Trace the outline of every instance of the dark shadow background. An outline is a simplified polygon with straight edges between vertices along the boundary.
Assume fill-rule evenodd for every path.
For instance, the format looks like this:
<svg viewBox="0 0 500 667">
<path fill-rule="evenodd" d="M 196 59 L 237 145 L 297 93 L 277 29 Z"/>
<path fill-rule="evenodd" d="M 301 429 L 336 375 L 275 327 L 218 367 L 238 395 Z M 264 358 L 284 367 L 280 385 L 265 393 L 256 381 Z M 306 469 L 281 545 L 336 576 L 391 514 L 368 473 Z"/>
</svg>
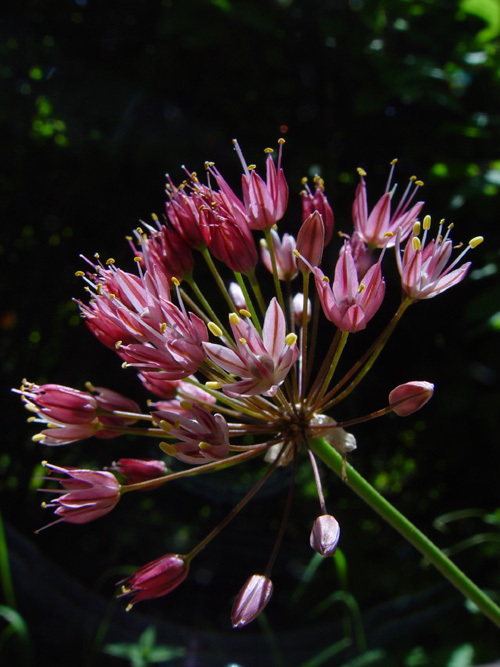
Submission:
<svg viewBox="0 0 500 667">
<path fill-rule="evenodd" d="M 182 164 L 201 172 L 205 159 L 213 160 L 235 187 L 241 174 L 230 141 L 237 136 L 248 160 L 263 165 L 263 149 L 285 135 L 284 167 L 291 193 L 288 220 L 293 230 L 299 225 L 301 177 L 321 172 L 339 229 L 348 232 L 358 166 L 367 170 L 370 202 L 384 190 L 389 160 L 398 156 L 401 187 L 412 172 L 424 180 L 425 211 L 454 222 L 457 242 L 483 233 L 487 241 L 473 253 L 474 269 L 467 281 L 444 295 L 412 308 L 377 365 L 341 415 L 344 419 L 382 406 L 393 386 L 413 378 L 436 382 L 436 395 L 424 411 L 404 421 L 390 418 L 355 429 L 359 447 L 351 462 L 441 547 L 470 544 L 453 558 L 477 583 L 499 597 L 500 520 L 498 431 L 500 294 L 498 280 L 500 153 L 500 10 L 497 2 L 318 0 L 202 0 L 42 1 L 8 3 L 1 11 L 1 238 L 0 361 L 4 378 L 0 489 L 17 605 L 32 638 L 29 647 L 10 637 L 1 649 L 13 664 L 87 665 L 128 664 L 101 653 L 105 643 L 135 642 L 148 626 L 156 626 L 157 642 L 186 648 L 180 665 L 345 665 L 365 650 L 356 642 L 335 657 L 313 658 L 351 633 L 343 604 L 320 605 L 328 595 L 344 586 L 362 610 L 369 659 L 384 665 L 444 665 L 464 645 L 472 647 L 471 665 L 491 661 L 500 655 L 499 631 L 465 606 L 460 596 L 328 471 L 323 478 L 329 506 L 343 526 L 341 548 L 347 562 L 347 582 L 342 583 L 332 562 L 324 563 L 306 587 L 299 584 L 311 557 L 308 532 L 318 510 L 307 465 L 301 468 L 291 519 L 274 572 L 275 593 L 264 618 L 243 631 L 230 631 L 229 616 L 233 597 L 249 575 L 264 569 L 280 519 L 289 473 L 284 470 L 194 563 L 191 577 L 169 597 L 144 604 L 125 615 L 122 602 L 112 603 L 115 582 L 136 567 L 170 551 L 191 547 L 222 518 L 256 478 L 260 466 L 177 484 L 149 496 L 126 497 L 111 515 L 81 528 L 63 524 L 34 537 L 33 530 L 48 522 L 36 493 L 39 460 L 48 458 L 53 464 L 103 466 L 122 456 L 158 456 L 148 442 L 90 441 L 50 451 L 30 439 L 34 432 L 17 397 L 7 392 L 24 378 L 81 387 L 87 379 L 147 402 L 134 374 L 121 371 L 119 360 L 95 341 L 80 320 L 72 297 L 82 297 L 79 254 L 113 256 L 124 269 L 133 265 L 125 236 L 152 212 L 163 213 L 164 172 L 182 180 Z M 358 343 L 363 347 L 398 303 L 398 278 L 388 270 L 389 298 L 383 314 Z M 477 513 L 451 523 L 446 534 L 432 525 L 439 515 L 473 508 Z"/>
</svg>

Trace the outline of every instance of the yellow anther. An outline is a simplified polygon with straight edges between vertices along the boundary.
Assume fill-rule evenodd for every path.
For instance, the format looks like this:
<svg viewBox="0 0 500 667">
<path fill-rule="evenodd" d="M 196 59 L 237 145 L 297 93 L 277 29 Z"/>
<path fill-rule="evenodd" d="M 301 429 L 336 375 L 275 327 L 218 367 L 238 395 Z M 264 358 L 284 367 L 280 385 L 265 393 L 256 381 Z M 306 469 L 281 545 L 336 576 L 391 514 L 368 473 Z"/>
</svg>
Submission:
<svg viewBox="0 0 500 667">
<path fill-rule="evenodd" d="M 396 159 L 395 157 L 390 163 L 390 165 L 395 165 L 398 161 L 397 157 Z"/>
<path fill-rule="evenodd" d="M 180 282 L 176 277 L 172 277 L 171 280 L 174 285 L 174 286 L 178 287 L 180 286 Z"/>
<path fill-rule="evenodd" d="M 416 180 L 415 182 L 415 186 L 416 185 L 420 187 L 423 187 L 424 186 L 424 182 L 421 180 Z"/>
<path fill-rule="evenodd" d="M 178 419 L 174 422 L 174 426 L 177 430 L 180 427 L 181 421 L 182 420 Z"/>
<path fill-rule="evenodd" d="M 267 249 L 268 247 L 267 241 L 266 240 L 262 238 L 261 240 L 260 238 L 260 246 L 263 248 Z"/>
<path fill-rule="evenodd" d="M 85 273 L 84 272 L 80 270 L 81 271 L 76 271 L 75 274 L 76 277 L 84 277 L 85 275 Z"/>
<path fill-rule="evenodd" d="M 99 253 L 95 253 L 94 256 L 95 259 L 99 259 L 100 257 Z"/>
<path fill-rule="evenodd" d="M 208 328 L 212 334 L 218 337 L 222 337 L 223 333 L 221 329 L 218 325 L 213 322 L 208 322 L 207 327 L 208 325 Z"/>
<path fill-rule="evenodd" d="M 366 286 L 362 283 L 360 283 L 357 290 L 358 294 L 361 294 L 366 288 Z"/>
<path fill-rule="evenodd" d="M 85 384 L 86 389 L 91 392 L 95 392 L 97 391 L 94 385 L 89 381 L 88 380 Z"/>
<path fill-rule="evenodd" d="M 454 227 L 454 223 L 450 223 L 447 228 L 448 230 L 452 230 Z M 444 223 L 444 219 L 442 222 Z"/>
<path fill-rule="evenodd" d="M 469 246 L 472 248 L 474 248 L 481 244 L 483 242 L 484 238 L 485 237 L 479 236 L 472 238 L 469 242 Z"/>
<path fill-rule="evenodd" d="M 283 138 L 279 138 L 278 141 L 279 144 L 283 145 L 285 143 L 285 139 Z"/>
<path fill-rule="evenodd" d="M 200 441 L 198 446 L 200 450 L 204 451 L 213 449 L 213 445 L 205 441 Z"/>
<path fill-rule="evenodd" d="M 294 345 L 296 343 L 297 339 L 297 335 L 293 333 L 289 333 L 285 338 L 285 344 L 289 346 L 290 347 Z"/>
<path fill-rule="evenodd" d="M 115 349 L 120 349 L 120 348 L 123 343 L 123 341 L 119 340 L 115 342 Z"/>
<path fill-rule="evenodd" d="M 115 259 L 113 258 L 108 258 L 106 261 L 106 265 L 111 265 L 115 264 Z"/>
<path fill-rule="evenodd" d="M 160 324 L 160 333 L 164 334 L 165 333 L 167 328 L 167 324 L 164 322 Z"/>
<path fill-rule="evenodd" d="M 167 432 L 169 432 L 171 429 L 171 424 L 165 420 L 161 420 L 159 424 L 161 429 Z"/>
<path fill-rule="evenodd" d="M 41 463 L 42 467 L 46 467 L 48 463 L 48 461 L 47 460 L 43 460 Z"/>
<path fill-rule="evenodd" d="M 264 153 L 269 154 L 274 152 L 274 149 L 270 148 L 266 148 L 265 150 L 264 148 Z"/>
<path fill-rule="evenodd" d="M 154 213 L 152 213 L 151 216 L 152 218 L 155 222 L 158 221 L 158 216 Z"/>
<path fill-rule="evenodd" d="M 161 442 L 159 446 L 167 455 L 174 456 L 178 453 L 178 448 L 174 445 L 170 443 L 165 442 Z"/>
<path fill-rule="evenodd" d="M 252 165 L 248 165 L 248 170 L 255 170 L 257 168 L 255 164 L 250 164 Z"/>
<path fill-rule="evenodd" d="M 123 362 L 121 366 L 122 368 L 123 369 L 127 369 L 129 365 L 127 362 Z"/>
<path fill-rule="evenodd" d="M 421 249 L 421 243 L 419 238 L 417 237 L 413 237 L 412 241 L 413 249 L 416 251 L 420 251 Z"/>
<path fill-rule="evenodd" d="M 221 388 L 222 386 L 222 384 L 220 382 L 216 381 L 207 381 L 205 384 L 205 385 L 208 389 L 217 390 Z"/>
<path fill-rule="evenodd" d="M 322 278 L 322 282 L 324 282 L 329 283 L 330 281 L 330 280 L 327 276 L 323 276 Z"/>
<path fill-rule="evenodd" d="M 247 340 L 243 337 L 240 337 L 239 340 L 240 343 L 244 345 L 247 344 Z"/>
<path fill-rule="evenodd" d="M 301 180 L 301 184 L 304 185 L 305 185 L 308 181 L 307 177 L 303 177 Z"/>
<path fill-rule="evenodd" d="M 301 257 L 300 252 L 296 249 L 294 249 L 293 252 L 294 256 L 298 258 L 300 258 Z"/>
<path fill-rule="evenodd" d="M 230 324 L 234 325 L 238 325 L 240 323 L 241 319 L 237 314 L 237 313 L 232 312 L 234 313 L 230 313 L 229 318 L 229 320 Z"/>
<path fill-rule="evenodd" d="M 239 310 L 239 312 L 242 316 L 247 317 L 251 317 L 251 313 L 246 309 L 243 309 L 243 308 Z"/>
<path fill-rule="evenodd" d="M 187 410 L 191 410 L 193 406 L 193 403 L 187 400 L 183 400 L 180 402 L 180 406 L 184 409 Z"/>
<path fill-rule="evenodd" d="M 135 256 L 134 259 L 135 262 L 140 263 L 142 260 L 142 258 L 138 256 Z"/>
<path fill-rule="evenodd" d="M 143 229 L 141 227 L 137 227 L 136 230 L 138 234 L 143 235 L 144 233 Z"/>
<path fill-rule="evenodd" d="M 116 294 L 112 293 L 108 293 L 108 297 L 111 299 L 115 299 L 116 298 Z M 100 294 L 100 292 L 102 290 L 98 290 Z"/>
<path fill-rule="evenodd" d="M 367 172 L 363 169 L 358 167 L 357 169 L 357 173 L 362 177 L 366 176 L 367 174 Z"/>
<path fill-rule="evenodd" d="M 44 441 L 46 436 L 44 434 L 40 433 L 32 436 L 32 441 L 35 442 L 42 442 Z"/>
<path fill-rule="evenodd" d="M 33 423 L 36 419 L 36 417 L 32 416 L 34 417 L 30 417 L 26 420 L 27 422 L 28 423 Z M 28 406 L 24 406 L 29 410 L 32 409 Z"/>
<path fill-rule="evenodd" d="M 417 179 L 418 178 L 414 175 L 412 175 L 409 179 L 410 181 L 415 182 Z"/>
<path fill-rule="evenodd" d="M 98 295 L 100 295 L 102 291 L 102 284 L 98 284 L 96 287 L 96 291 Z"/>
<path fill-rule="evenodd" d="M 425 215 L 423 221 L 423 226 L 424 230 L 429 230 L 431 226 L 431 216 L 429 215 Z"/>
<path fill-rule="evenodd" d="M 276 224 L 275 224 L 271 226 L 271 230 L 272 229 L 275 231 L 279 230 L 278 229 L 278 225 Z"/>
<path fill-rule="evenodd" d="M 420 234 L 421 228 L 421 223 L 418 221 L 416 221 L 413 226 L 412 231 L 415 236 L 417 236 Z"/>
</svg>

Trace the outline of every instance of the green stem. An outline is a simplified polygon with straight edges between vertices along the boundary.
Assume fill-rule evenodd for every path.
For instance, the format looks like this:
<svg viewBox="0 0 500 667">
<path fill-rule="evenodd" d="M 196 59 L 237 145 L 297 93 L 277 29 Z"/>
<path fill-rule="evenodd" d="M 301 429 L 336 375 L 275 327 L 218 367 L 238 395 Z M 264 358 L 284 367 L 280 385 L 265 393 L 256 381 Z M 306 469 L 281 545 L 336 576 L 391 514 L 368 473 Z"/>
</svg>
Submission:
<svg viewBox="0 0 500 667">
<path fill-rule="evenodd" d="M 234 274 L 237 282 L 241 289 L 243 293 L 248 311 L 251 313 L 252 320 L 257 330 L 260 335 L 262 334 L 262 329 L 258 317 L 247 289 L 241 274 L 235 271 Z"/>
<path fill-rule="evenodd" d="M 444 576 L 467 598 L 477 606 L 483 614 L 489 618 L 493 623 L 500 627 L 500 608 L 476 585 L 432 542 L 413 524 L 367 482 L 349 463 L 347 469 L 348 484 L 354 491 L 409 542 Z M 342 477 L 343 457 L 323 439 L 315 439 L 310 441 L 311 450 L 329 467 L 338 475 Z"/>
</svg>

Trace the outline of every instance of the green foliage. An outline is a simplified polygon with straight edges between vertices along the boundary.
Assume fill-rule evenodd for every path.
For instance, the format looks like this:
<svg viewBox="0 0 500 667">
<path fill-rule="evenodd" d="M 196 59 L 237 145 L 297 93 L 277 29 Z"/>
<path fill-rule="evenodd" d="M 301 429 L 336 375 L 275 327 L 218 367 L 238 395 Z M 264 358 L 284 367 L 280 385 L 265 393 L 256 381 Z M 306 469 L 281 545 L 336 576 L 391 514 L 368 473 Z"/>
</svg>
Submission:
<svg viewBox="0 0 500 667">
<path fill-rule="evenodd" d="M 186 653 L 186 649 L 182 648 L 174 648 L 167 646 L 156 646 L 156 632 L 154 627 L 148 627 L 142 634 L 136 644 L 109 644 L 105 646 L 104 651 L 106 654 L 125 659 L 129 661 L 131 667 L 146 667 L 150 665 L 161 663 L 166 664 L 173 664 L 178 658 L 182 658 Z"/>
</svg>

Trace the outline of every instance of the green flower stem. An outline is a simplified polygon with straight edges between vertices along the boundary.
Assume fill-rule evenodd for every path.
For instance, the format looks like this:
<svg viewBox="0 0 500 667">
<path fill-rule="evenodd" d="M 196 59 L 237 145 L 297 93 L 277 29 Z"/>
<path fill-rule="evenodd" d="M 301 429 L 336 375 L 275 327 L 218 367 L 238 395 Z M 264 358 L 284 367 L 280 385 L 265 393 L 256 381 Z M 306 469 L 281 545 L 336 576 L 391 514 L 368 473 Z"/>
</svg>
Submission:
<svg viewBox="0 0 500 667">
<path fill-rule="evenodd" d="M 236 280 L 242 291 L 246 304 L 248 310 L 251 314 L 252 320 L 257 330 L 260 335 L 262 334 L 262 329 L 256 312 L 254 306 L 247 289 L 242 276 L 241 273 L 235 271 L 234 273 Z"/>
<path fill-rule="evenodd" d="M 483 614 L 489 618 L 493 623 L 500 627 L 500 608 L 477 586 L 433 543 L 413 524 L 367 482 L 351 465 L 347 464 L 347 474 L 349 486 L 386 521 L 394 528 L 409 542 L 444 576 L 467 598 L 477 606 Z M 310 447 L 319 458 L 338 475 L 342 476 L 343 461 L 342 456 L 323 439 L 315 439 L 310 441 Z"/>
</svg>

